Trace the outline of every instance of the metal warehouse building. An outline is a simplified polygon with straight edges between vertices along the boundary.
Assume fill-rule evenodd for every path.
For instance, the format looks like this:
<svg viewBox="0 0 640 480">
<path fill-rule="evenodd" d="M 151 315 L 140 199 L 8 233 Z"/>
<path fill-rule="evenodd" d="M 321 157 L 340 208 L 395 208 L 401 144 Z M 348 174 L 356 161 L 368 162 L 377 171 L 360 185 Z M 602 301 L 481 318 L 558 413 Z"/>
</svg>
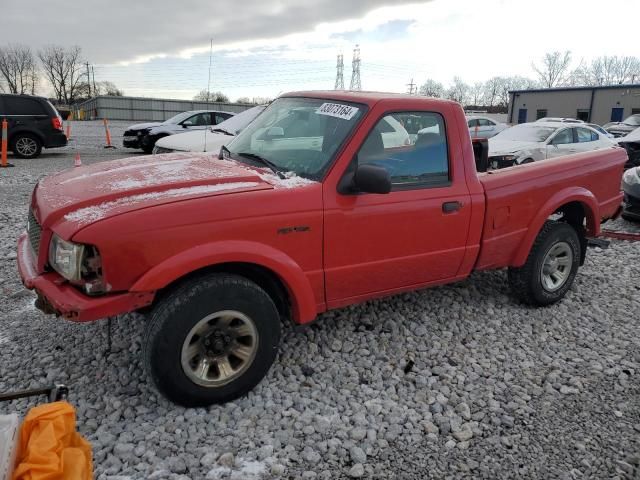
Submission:
<svg viewBox="0 0 640 480">
<path fill-rule="evenodd" d="M 73 106 L 74 118 L 82 120 L 104 119 L 115 120 L 148 121 L 163 121 L 181 112 L 193 110 L 217 110 L 237 113 L 252 107 L 254 105 L 212 102 L 204 102 L 183 100 L 131 97 L 99 96 Z"/>
<path fill-rule="evenodd" d="M 640 114 L 640 84 L 630 84 L 628 85 L 619 85 L 592 87 L 568 87 L 548 89 L 538 89 L 510 91 L 510 100 L 507 122 L 512 123 L 519 123 L 532 122 L 543 117 L 562 117 L 575 118 L 602 125 L 611 121 L 621 121 L 633 114 Z"/>
</svg>

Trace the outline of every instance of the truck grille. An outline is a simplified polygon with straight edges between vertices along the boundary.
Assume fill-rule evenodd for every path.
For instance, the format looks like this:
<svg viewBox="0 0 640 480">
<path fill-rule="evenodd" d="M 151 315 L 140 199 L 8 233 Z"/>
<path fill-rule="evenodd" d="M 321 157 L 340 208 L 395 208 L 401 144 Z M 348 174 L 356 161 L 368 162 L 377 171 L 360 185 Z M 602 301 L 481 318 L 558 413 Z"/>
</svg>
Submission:
<svg viewBox="0 0 640 480">
<path fill-rule="evenodd" d="M 27 228 L 30 244 L 34 251 L 37 259 L 39 254 L 39 250 L 41 237 L 41 227 L 38 222 L 34 215 L 32 209 L 29 210 Z"/>
</svg>

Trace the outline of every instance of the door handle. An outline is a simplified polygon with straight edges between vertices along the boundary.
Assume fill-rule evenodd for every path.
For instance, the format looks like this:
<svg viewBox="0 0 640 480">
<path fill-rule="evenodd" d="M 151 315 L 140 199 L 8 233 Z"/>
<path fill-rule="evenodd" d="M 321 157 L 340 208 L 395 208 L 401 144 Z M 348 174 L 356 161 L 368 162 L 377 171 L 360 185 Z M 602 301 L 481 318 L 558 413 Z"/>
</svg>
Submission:
<svg viewBox="0 0 640 480">
<path fill-rule="evenodd" d="M 461 209 L 463 205 L 461 202 L 457 201 L 452 201 L 450 202 L 444 202 L 442 205 L 442 212 L 446 214 L 453 213 L 460 210 Z"/>
</svg>

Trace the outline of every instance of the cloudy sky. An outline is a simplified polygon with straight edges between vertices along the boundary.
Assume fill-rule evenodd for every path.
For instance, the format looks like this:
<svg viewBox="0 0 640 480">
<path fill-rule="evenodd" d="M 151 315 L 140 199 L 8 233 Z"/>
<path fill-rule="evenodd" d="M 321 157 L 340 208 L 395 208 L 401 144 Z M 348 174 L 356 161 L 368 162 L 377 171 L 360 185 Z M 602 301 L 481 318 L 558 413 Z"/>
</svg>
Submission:
<svg viewBox="0 0 640 480">
<path fill-rule="evenodd" d="M 188 98 L 207 87 L 210 39 L 214 42 L 212 90 L 221 90 L 234 99 L 240 96 L 274 96 L 285 90 L 334 88 L 336 53 L 345 53 L 345 85 L 350 82 L 352 50 L 357 43 L 361 47 L 363 89 L 405 92 L 411 79 L 419 84 L 429 77 L 448 84 L 456 74 L 471 83 L 497 75 L 534 75 L 530 65 L 548 51 L 571 49 L 576 63 L 601 55 L 640 55 L 638 39 L 639 0 L 616 0 L 614 8 L 599 0 L 435 0 L 416 2 L 384 0 L 158 0 L 143 2 L 126 0 L 3 0 L 0 28 L 4 42 L 25 43 L 35 48 L 51 43 L 82 46 L 84 57 L 95 66 L 96 80 L 111 80 L 129 95 Z"/>
</svg>

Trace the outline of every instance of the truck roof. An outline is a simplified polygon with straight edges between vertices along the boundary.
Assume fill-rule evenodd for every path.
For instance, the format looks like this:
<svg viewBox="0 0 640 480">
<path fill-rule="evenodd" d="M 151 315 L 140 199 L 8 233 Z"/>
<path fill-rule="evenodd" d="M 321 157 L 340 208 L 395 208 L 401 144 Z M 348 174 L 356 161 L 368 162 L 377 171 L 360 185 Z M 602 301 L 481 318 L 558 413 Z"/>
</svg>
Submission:
<svg viewBox="0 0 640 480">
<path fill-rule="evenodd" d="M 441 99 L 425 96 L 385 92 L 363 91 L 320 90 L 311 90 L 309 91 L 299 91 L 284 93 L 280 97 L 301 97 L 325 99 L 340 101 L 346 101 L 366 104 L 371 106 L 380 101 L 385 100 L 391 100 L 405 102 L 413 105 L 421 103 L 429 104 L 435 101 L 449 103 L 458 105 L 458 103 L 450 100 Z"/>
</svg>

